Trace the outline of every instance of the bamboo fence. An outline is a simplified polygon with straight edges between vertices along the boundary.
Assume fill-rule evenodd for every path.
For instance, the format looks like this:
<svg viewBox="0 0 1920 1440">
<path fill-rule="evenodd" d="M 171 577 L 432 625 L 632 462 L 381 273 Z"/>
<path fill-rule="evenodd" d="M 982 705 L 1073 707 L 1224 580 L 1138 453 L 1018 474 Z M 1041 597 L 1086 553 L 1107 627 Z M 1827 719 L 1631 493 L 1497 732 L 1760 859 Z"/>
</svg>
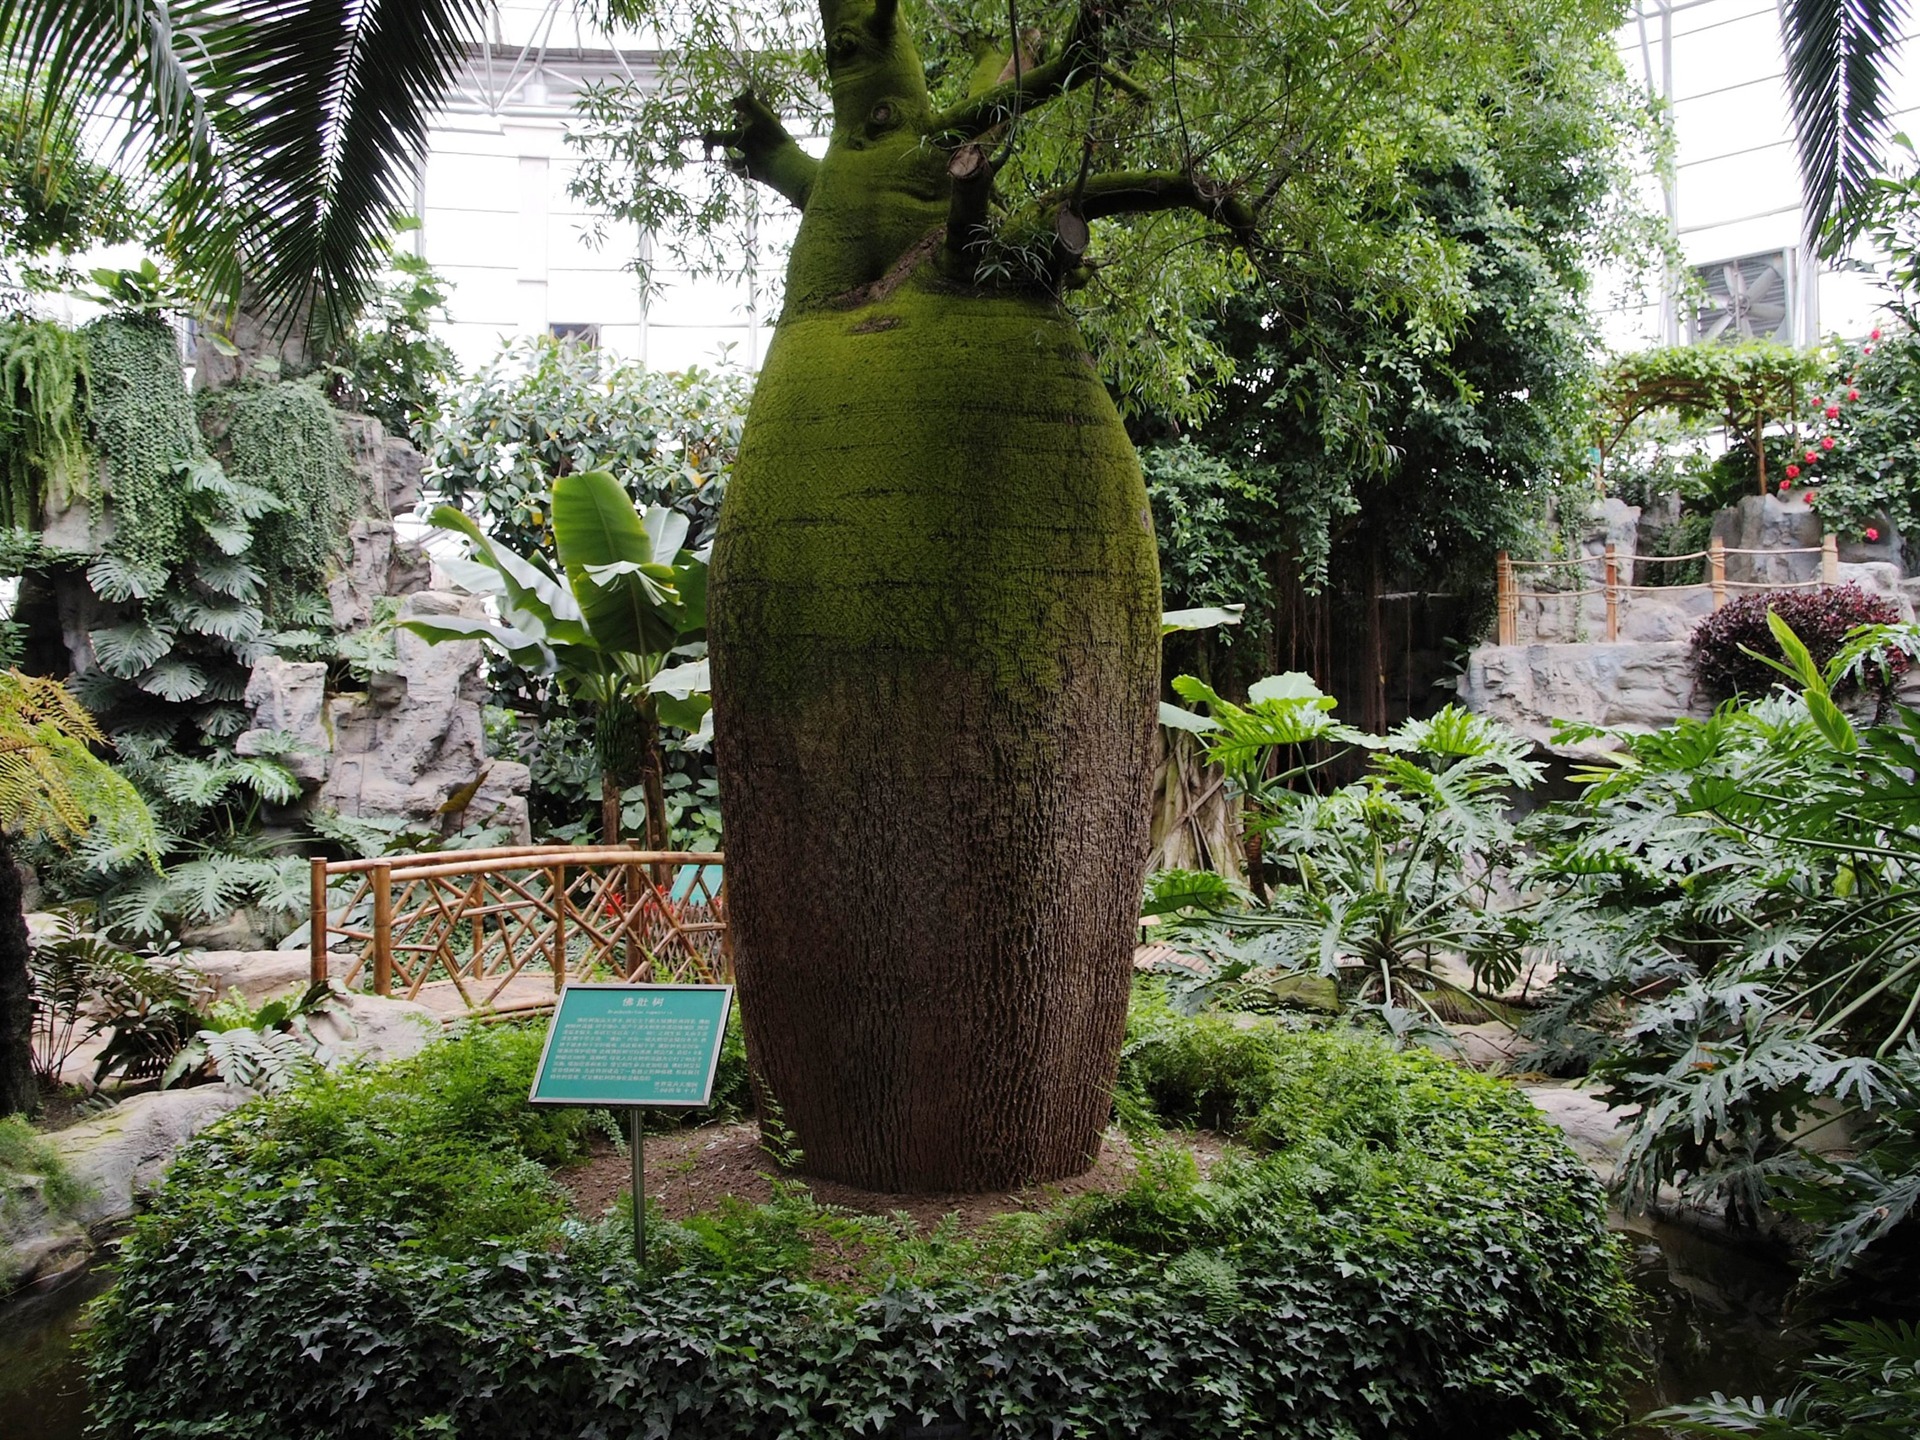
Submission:
<svg viewBox="0 0 1920 1440">
<path fill-rule="evenodd" d="M 618 846 L 521 846 L 394 856 L 342 862 L 313 861 L 311 875 L 311 978 L 321 984 L 333 972 L 347 988 L 422 1002 L 443 1013 L 513 1014 L 548 1009 L 569 979 L 708 983 L 732 980 L 724 901 L 724 859 L 720 853 L 648 851 Z"/>
</svg>

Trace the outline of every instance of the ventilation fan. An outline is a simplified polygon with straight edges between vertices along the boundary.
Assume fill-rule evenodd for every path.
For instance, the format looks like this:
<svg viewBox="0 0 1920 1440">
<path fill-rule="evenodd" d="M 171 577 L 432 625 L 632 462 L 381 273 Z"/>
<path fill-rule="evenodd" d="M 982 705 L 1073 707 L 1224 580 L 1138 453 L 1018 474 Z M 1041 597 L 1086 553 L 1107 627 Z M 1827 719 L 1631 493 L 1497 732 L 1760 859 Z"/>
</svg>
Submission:
<svg viewBox="0 0 1920 1440">
<path fill-rule="evenodd" d="M 1781 250 L 1695 267 L 1695 273 L 1706 291 L 1704 300 L 1695 310 L 1692 329 L 1694 343 L 1734 343 L 1757 339 L 1789 344 L 1795 343 L 1796 255 L 1793 250 Z"/>
</svg>

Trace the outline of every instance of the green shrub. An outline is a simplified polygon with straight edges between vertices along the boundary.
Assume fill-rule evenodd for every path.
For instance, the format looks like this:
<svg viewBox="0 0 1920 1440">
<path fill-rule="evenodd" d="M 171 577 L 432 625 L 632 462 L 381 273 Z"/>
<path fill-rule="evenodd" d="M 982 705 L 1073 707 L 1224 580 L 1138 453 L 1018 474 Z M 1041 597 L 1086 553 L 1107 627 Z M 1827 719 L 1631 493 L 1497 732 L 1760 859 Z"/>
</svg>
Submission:
<svg viewBox="0 0 1920 1440">
<path fill-rule="evenodd" d="M 1716 1393 L 1711 1399 L 1663 1410 L 1645 1418 L 1676 1434 L 1769 1437 L 1773 1440 L 1907 1440 L 1920 1431 L 1920 1327 L 1908 1322 L 1879 1320 L 1837 1324 L 1826 1335 L 1838 1348 L 1808 1363 L 1806 1380 L 1786 1398 L 1769 1403 L 1759 1398 L 1729 1398 Z"/>
<path fill-rule="evenodd" d="M 192 1148 L 126 1243 L 118 1285 L 92 1336 L 95 1411 L 107 1435 L 496 1436 L 840 1437 L 950 1420 L 993 1436 L 1569 1437 L 1598 1434 L 1612 1418 L 1623 1287 L 1598 1185 L 1557 1136 L 1506 1088 L 1354 1034 L 1302 1035 L 1181 1020 L 1148 1006 L 1127 1062 L 1136 1097 L 1262 1120 L 1265 1149 L 1202 1174 L 1182 1148 L 1148 1148 L 1133 1186 L 1008 1224 L 1015 1244 L 908 1238 L 888 1221 L 828 1215 L 792 1189 L 762 1208 L 737 1205 L 662 1231 L 649 1272 L 636 1272 L 622 1226 L 563 1220 L 528 1153 L 567 1140 L 518 1112 L 531 1038 L 489 1030 L 435 1048 L 400 1070 L 324 1080 L 239 1115 Z M 871 1283 L 832 1285 L 809 1277 L 819 1259 L 845 1270 L 856 1241 L 881 1247 Z M 1196 1056 L 1226 1058 L 1238 1078 L 1211 1088 L 1194 1084 Z"/>
<path fill-rule="evenodd" d="M 1900 621 L 1897 605 L 1883 598 L 1866 594 L 1856 582 L 1807 590 L 1776 590 L 1744 594 L 1699 622 L 1691 637 L 1692 664 L 1699 681 L 1715 699 L 1764 697 L 1787 680 L 1765 660 L 1782 660 L 1782 652 L 1768 625 L 1768 613 L 1777 614 L 1805 644 L 1815 663 L 1823 666 L 1839 652 L 1849 633 L 1864 625 L 1892 625 Z M 1886 696 L 1909 662 L 1904 654 L 1891 655 L 1880 690 Z M 1856 685 L 1850 678 L 1838 684 L 1839 694 L 1852 690 Z"/>
</svg>

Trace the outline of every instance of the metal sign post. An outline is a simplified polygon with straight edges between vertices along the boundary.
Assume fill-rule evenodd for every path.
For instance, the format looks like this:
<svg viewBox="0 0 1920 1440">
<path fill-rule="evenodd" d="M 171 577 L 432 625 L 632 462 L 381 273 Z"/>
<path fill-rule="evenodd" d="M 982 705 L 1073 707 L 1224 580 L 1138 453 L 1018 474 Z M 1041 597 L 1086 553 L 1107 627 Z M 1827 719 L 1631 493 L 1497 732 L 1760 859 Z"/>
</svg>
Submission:
<svg viewBox="0 0 1920 1440">
<path fill-rule="evenodd" d="M 632 1167 L 635 1255 L 641 1265 L 645 1262 L 643 1107 L 699 1108 L 709 1103 L 734 987 L 725 985 L 602 984 L 568 984 L 558 1000 L 529 1096 L 530 1104 L 627 1107 Z"/>
<path fill-rule="evenodd" d="M 632 1189 L 634 1220 L 634 1250 L 637 1264 L 643 1268 L 645 1264 L 644 1182 L 644 1110 L 636 1105 L 629 1110 L 629 1137 L 632 1172 Z"/>
</svg>

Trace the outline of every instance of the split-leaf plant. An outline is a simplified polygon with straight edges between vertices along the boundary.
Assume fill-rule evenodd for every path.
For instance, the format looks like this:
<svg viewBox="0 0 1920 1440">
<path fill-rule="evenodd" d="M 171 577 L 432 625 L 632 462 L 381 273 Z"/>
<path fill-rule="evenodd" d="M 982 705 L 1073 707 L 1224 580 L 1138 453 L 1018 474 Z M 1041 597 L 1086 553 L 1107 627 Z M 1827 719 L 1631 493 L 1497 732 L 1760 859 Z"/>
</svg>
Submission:
<svg viewBox="0 0 1920 1440">
<path fill-rule="evenodd" d="M 1845 678 L 1913 641 L 1909 633 L 1865 626 L 1822 668 L 1778 616 L 1771 627 L 1792 685 L 1765 700 L 1726 703 L 1708 719 L 1684 718 L 1652 735 L 1569 728 L 1567 741 L 1607 738 L 1619 748 L 1583 773 L 1584 794 L 1530 822 L 1537 857 L 1520 878 L 1540 899 L 1538 941 L 1555 952 L 1560 968 L 1546 1008 L 1531 1021 L 1540 1066 L 1595 1070 L 1609 1102 L 1636 1112 L 1621 1176 L 1627 1202 L 1644 1204 L 1670 1183 L 1749 1226 L 1784 1208 L 1812 1224 L 1815 1266 L 1837 1272 L 1912 1223 L 1920 1192 L 1920 821 L 1920 713 L 1901 705 L 1890 724 L 1857 726 L 1832 697 Z"/>
<path fill-rule="evenodd" d="M 1258 1008 L 1300 998 L 1305 979 L 1332 980 L 1348 1004 L 1372 1010 L 1397 1034 L 1464 1012 L 1478 1016 L 1489 1003 L 1478 991 L 1503 989 L 1518 976 L 1530 925 L 1525 908 L 1501 894 L 1497 878 L 1517 852 L 1506 811 L 1513 791 L 1530 788 L 1542 773 L 1524 740 L 1497 722 L 1448 706 L 1429 719 L 1406 721 L 1385 737 L 1369 736 L 1332 718 L 1335 702 L 1298 674 L 1256 682 L 1245 706 L 1232 704 L 1189 675 L 1173 681 L 1178 694 L 1209 707 L 1209 717 L 1175 711 L 1248 798 L 1247 825 L 1259 834 L 1271 883 L 1260 902 L 1242 906 L 1225 894 L 1184 893 L 1167 933 L 1183 950 L 1206 958 L 1210 968 L 1190 1001 Z M 1366 778 L 1322 793 L 1312 787 L 1315 773 L 1356 750 L 1368 752 Z M 1466 961 L 1472 983 L 1446 965 L 1456 956 Z"/>
<path fill-rule="evenodd" d="M 89 564 L 91 665 L 76 676 L 76 690 L 116 742 L 122 769 L 153 805 L 162 827 L 167 867 L 160 875 L 94 852 L 80 865 L 55 863 L 55 881 L 68 895 L 97 898 L 103 924 L 122 934 L 148 936 L 250 905 L 289 916 L 306 903 L 301 863 L 264 850 L 256 825 L 264 807 L 290 803 L 300 787 L 269 745 L 238 755 L 233 739 L 251 722 L 242 701 L 250 670 L 281 627 L 326 622 L 323 586 L 358 491 L 329 408 L 312 385 L 289 383 L 216 393 L 197 411 L 185 388 L 173 331 L 154 315 L 121 313 L 94 322 L 83 330 L 90 381 L 89 438 L 106 480 L 94 517 L 101 553 Z M 202 416 L 216 436 L 222 462 L 208 446 Z"/>
</svg>

